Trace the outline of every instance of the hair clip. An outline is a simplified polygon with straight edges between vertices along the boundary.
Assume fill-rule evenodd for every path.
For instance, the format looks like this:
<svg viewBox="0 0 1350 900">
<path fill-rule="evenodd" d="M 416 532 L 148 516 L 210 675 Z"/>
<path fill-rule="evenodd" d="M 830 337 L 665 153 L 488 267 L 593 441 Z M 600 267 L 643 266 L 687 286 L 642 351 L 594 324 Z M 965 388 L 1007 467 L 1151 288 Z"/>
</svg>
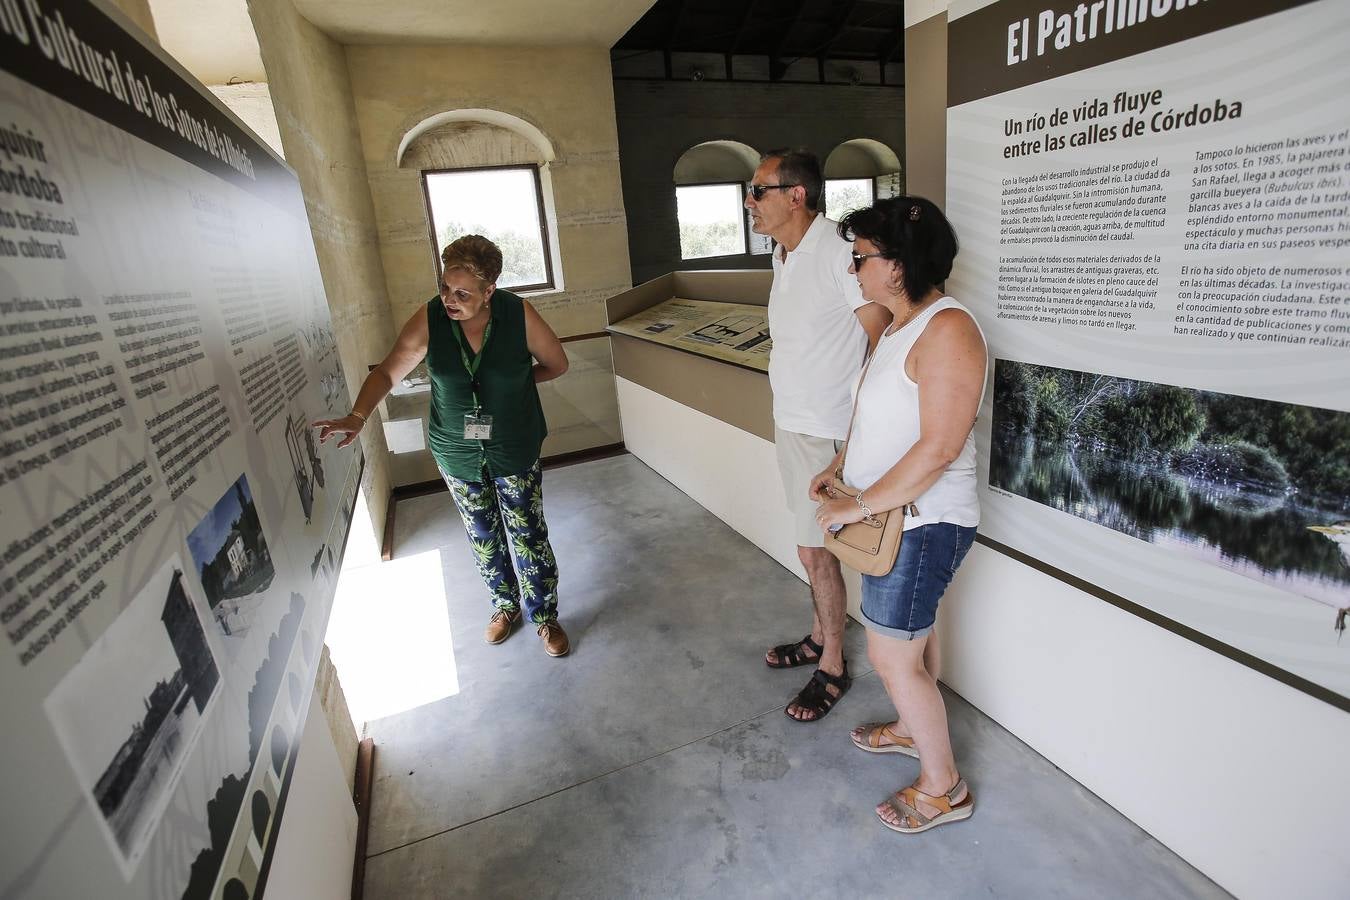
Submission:
<svg viewBox="0 0 1350 900">
<path fill-rule="evenodd" d="M 916 204 L 911 206 L 908 212 L 908 217 L 911 222 L 916 222 L 919 220 L 921 213 L 921 208 Z"/>
</svg>

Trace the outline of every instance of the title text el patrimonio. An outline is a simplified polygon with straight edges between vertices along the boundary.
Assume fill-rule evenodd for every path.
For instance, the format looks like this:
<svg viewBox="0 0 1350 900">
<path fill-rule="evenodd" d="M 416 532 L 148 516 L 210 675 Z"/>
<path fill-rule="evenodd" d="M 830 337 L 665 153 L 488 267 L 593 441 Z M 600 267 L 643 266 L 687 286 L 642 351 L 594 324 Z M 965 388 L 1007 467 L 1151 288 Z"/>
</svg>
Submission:
<svg viewBox="0 0 1350 900">
<path fill-rule="evenodd" d="M 1058 51 L 1092 40 L 1103 34 L 1110 34 L 1199 5 L 1207 0 L 1096 0 L 1080 3 L 1069 12 L 1059 13 L 1054 9 L 1045 9 L 1037 15 L 1034 40 L 1029 16 L 1008 25 L 1007 66 L 1013 66 L 1028 59 L 1034 46 L 1035 56 L 1043 56 L 1052 49 Z"/>
</svg>

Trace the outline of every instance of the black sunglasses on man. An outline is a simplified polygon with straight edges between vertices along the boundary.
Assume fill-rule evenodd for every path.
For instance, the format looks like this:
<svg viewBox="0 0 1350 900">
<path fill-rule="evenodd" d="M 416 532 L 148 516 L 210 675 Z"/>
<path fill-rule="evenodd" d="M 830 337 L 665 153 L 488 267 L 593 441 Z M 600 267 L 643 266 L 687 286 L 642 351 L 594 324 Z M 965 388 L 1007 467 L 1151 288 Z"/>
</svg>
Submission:
<svg viewBox="0 0 1350 900">
<path fill-rule="evenodd" d="M 799 186 L 799 184 L 793 183 L 787 184 L 776 184 L 772 185 L 758 184 L 749 184 L 747 187 L 747 194 L 757 201 L 761 200 L 769 190 L 780 189 L 786 189 Z"/>
</svg>

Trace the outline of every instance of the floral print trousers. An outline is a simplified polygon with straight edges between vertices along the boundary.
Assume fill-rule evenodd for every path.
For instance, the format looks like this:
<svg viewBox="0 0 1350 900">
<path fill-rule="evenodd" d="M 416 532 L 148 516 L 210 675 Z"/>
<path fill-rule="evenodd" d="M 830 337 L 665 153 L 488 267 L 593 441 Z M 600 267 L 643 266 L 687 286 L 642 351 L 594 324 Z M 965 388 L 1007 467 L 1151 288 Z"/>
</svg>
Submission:
<svg viewBox="0 0 1350 900">
<path fill-rule="evenodd" d="M 542 501 L 542 470 L 537 460 L 529 471 L 521 474 L 492 478 L 485 471 L 481 482 L 465 481 L 441 472 L 463 521 L 477 567 L 497 609 L 514 613 L 522 609 L 531 623 L 539 624 L 556 619 L 558 574 L 555 557 L 549 542 Z"/>
</svg>

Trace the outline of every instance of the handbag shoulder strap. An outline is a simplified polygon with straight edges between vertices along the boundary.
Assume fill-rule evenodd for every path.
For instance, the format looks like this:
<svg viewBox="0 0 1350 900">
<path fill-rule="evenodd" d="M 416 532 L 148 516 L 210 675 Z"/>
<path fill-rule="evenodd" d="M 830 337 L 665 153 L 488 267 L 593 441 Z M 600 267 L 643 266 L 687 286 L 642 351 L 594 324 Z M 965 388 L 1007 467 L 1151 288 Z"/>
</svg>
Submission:
<svg viewBox="0 0 1350 900">
<path fill-rule="evenodd" d="M 854 398 L 854 402 L 850 417 L 850 421 L 845 440 L 839 466 L 836 471 L 841 480 L 847 456 L 848 448 L 862 386 L 871 363 L 875 355 L 876 349 L 874 346 L 868 353 L 863 365 Z M 877 343 L 879 345 L 880 337 Z"/>
</svg>

